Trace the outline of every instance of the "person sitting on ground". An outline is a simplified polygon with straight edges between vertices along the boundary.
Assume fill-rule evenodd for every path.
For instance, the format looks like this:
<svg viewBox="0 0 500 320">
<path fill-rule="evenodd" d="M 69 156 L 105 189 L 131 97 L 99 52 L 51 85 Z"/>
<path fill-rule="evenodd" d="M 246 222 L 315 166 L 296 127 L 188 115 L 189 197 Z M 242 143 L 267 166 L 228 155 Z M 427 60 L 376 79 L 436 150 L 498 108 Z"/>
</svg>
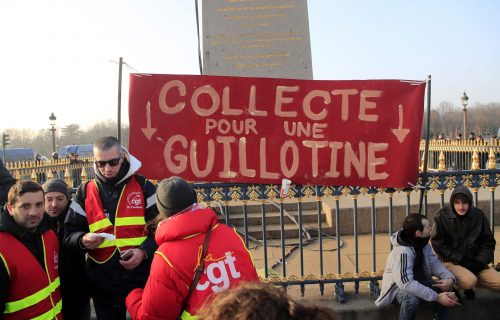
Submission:
<svg viewBox="0 0 500 320">
<path fill-rule="evenodd" d="M 198 315 L 198 320 L 265 320 L 269 319 L 278 320 L 334 320 L 339 318 L 333 310 L 311 304 L 294 301 L 282 288 L 271 284 L 263 283 L 259 284 L 253 283 L 247 283 L 233 288 L 214 296 L 205 302 Z"/>
<path fill-rule="evenodd" d="M 127 310 L 133 319 L 178 319 L 179 315 L 183 319 L 189 319 L 196 314 L 202 303 L 214 293 L 220 292 L 244 282 L 258 282 L 259 280 L 249 252 L 244 242 L 234 229 L 219 222 L 216 213 L 211 209 L 197 204 L 196 194 L 191 184 L 178 177 L 172 177 L 160 182 L 157 187 L 156 200 L 159 213 L 155 223 L 150 223 L 149 227 L 153 228 L 157 225 L 155 239 L 159 246 L 154 255 L 148 280 L 145 287 L 134 289 L 126 299 Z"/>
<path fill-rule="evenodd" d="M 438 211 L 434 218 L 435 224 L 431 234 L 431 242 L 434 250 L 447 267 L 457 278 L 457 287 L 464 290 L 465 297 L 472 300 L 475 296 L 473 289 L 477 284 L 495 290 L 500 291 L 500 274 L 488 265 L 493 259 L 496 243 L 487 218 L 484 212 L 472 205 L 472 193 L 464 186 L 457 186 L 450 196 L 450 204 Z"/>
<path fill-rule="evenodd" d="M 397 301 L 400 305 L 399 320 L 415 319 L 418 307 L 421 301 L 436 301 L 435 319 L 445 319 L 447 310 L 441 306 L 449 307 L 459 305 L 457 297 L 450 291 L 455 281 L 455 277 L 439 260 L 429 245 L 429 238 L 431 230 L 429 220 L 424 216 L 417 213 L 411 213 L 403 220 L 403 228 L 391 236 L 392 250 L 388 257 L 382 280 L 382 289 L 380 295 L 375 302 L 377 307 L 381 307 Z M 435 281 L 433 277 L 439 278 Z"/>
</svg>

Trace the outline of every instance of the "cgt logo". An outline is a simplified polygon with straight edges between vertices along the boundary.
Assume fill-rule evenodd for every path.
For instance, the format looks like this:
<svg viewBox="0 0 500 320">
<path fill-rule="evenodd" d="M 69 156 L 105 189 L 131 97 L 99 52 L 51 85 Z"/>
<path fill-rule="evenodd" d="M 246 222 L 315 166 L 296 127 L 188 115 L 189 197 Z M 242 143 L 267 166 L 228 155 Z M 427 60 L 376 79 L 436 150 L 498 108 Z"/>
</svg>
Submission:
<svg viewBox="0 0 500 320">
<path fill-rule="evenodd" d="M 213 292 L 217 293 L 228 289 L 230 285 L 231 279 L 237 279 L 241 277 L 241 273 L 237 271 L 235 266 L 236 258 L 232 256 L 232 252 L 225 252 L 225 258 L 222 258 L 218 261 L 213 262 L 209 264 L 205 267 L 204 273 L 207 277 L 207 281 L 201 282 L 201 279 L 196 288 L 199 291 L 204 291 L 210 287 Z"/>
<path fill-rule="evenodd" d="M 136 208 L 140 208 L 142 204 L 142 201 L 140 192 L 133 192 L 127 196 L 127 203 L 129 207 Z"/>
</svg>

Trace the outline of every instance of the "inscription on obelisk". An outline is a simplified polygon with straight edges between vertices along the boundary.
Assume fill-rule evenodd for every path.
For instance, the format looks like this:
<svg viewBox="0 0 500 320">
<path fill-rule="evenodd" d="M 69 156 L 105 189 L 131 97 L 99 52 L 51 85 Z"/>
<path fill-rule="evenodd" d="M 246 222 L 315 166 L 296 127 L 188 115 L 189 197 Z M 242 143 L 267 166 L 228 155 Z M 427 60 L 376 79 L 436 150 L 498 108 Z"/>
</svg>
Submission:
<svg viewBox="0 0 500 320">
<path fill-rule="evenodd" d="M 307 5 L 307 0 L 206 0 L 202 2 L 203 26 L 203 73 L 209 75 L 220 75 L 309 79 L 313 79 Z"/>
</svg>

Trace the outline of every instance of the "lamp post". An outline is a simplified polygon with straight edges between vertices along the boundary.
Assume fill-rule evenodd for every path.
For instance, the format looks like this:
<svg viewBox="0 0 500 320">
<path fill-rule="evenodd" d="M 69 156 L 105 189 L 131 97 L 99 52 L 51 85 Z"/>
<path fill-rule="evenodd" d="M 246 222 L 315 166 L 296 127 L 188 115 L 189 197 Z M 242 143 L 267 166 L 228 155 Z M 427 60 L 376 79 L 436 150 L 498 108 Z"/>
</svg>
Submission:
<svg viewBox="0 0 500 320">
<path fill-rule="evenodd" d="M 50 130 L 52 134 L 52 146 L 53 152 L 56 152 L 55 136 L 56 128 L 55 129 L 56 123 L 56 119 L 57 119 L 53 112 L 52 112 L 49 118 L 50 122 L 51 129 Z"/>
<path fill-rule="evenodd" d="M 469 98 L 466 93 L 465 90 L 461 98 L 463 110 L 463 138 L 464 140 L 467 139 L 467 107 Z"/>
</svg>

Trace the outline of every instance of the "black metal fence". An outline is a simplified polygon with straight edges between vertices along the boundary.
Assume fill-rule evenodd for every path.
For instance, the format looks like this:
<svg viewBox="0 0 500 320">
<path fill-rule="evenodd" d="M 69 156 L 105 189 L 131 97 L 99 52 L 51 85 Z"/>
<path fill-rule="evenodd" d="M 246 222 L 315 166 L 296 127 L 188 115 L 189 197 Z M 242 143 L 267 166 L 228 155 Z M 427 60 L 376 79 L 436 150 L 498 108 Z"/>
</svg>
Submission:
<svg viewBox="0 0 500 320">
<path fill-rule="evenodd" d="M 354 290 L 358 294 L 360 282 L 368 282 L 371 294 L 375 297 L 379 294 L 378 282 L 381 278 L 386 254 L 390 251 L 389 236 L 401 227 L 402 219 L 411 212 L 418 212 L 419 192 L 424 192 L 422 213 L 432 219 L 434 214 L 447 203 L 446 196 L 458 185 L 468 186 L 473 193 L 475 204 L 483 210 L 489 218 L 492 229 L 496 225 L 495 210 L 497 198 L 495 192 L 500 180 L 500 169 L 453 172 L 435 172 L 419 178 L 419 185 L 403 189 L 341 186 L 305 186 L 295 185 L 291 187 L 286 198 L 279 198 L 279 185 L 194 184 L 200 201 L 219 208 L 221 217 L 227 224 L 235 226 L 242 235 L 247 245 L 261 248 L 260 252 L 251 252 L 260 256 L 256 264 L 264 281 L 270 281 L 287 287 L 298 285 L 303 295 L 307 286 L 318 285 L 322 295 L 326 284 L 334 284 L 336 300 L 345 301 L 344 283 L 354 283 Z M 350 240 L 352 253 L 349 258 L 350 267 L 346 267 L 343 244 L 346 237 Z M 304 252 L 311 242 L 316 242 L 317 252 L 313 255 Z M 334 239 L 334 250 L 325 251 L 323 247 L 324 241 Z M 279 245 L 278 252 L 279 259 L 270 258 L 270 251 L 277 244 Z M 368 250 L 372 260 L 368 263 L 364 255 L 362 264 L 360 249 Z M 383 241 L 385 255 L 381 253 L 376 241 Z M 315 211 L 315 221 L 311 222 L 309 211 Z M 292 221 L 296 228 L 287 228 L 287 221 Z M 325 265 L 325 257 L 329 259 L 329 263 Z M 288 271 L 293 268 L 294 274 Z M 258 220 L 253 219 L 257 214 Z"/>
</svg>

